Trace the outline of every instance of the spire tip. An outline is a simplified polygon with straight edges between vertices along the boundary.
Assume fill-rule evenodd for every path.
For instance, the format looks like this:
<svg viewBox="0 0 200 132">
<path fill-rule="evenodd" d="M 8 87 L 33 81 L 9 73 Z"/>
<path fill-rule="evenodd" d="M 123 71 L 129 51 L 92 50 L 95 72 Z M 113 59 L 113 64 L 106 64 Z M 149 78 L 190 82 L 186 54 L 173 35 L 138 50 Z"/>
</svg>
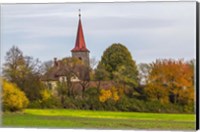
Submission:
<svg viewBox="0 0 200 132">
<path fill-rule="evenodd" d="M 81 16 L 81 9 L 79 9 L 79 19 Z"/>
</svg>

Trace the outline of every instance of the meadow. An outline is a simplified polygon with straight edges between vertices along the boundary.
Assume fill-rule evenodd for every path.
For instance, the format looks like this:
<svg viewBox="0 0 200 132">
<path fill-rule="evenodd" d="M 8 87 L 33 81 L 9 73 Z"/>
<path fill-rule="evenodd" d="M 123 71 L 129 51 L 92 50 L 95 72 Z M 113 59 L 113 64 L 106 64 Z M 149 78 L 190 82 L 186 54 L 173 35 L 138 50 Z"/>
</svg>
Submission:
<svg viewBox="0 0 200 132">
<path fill-rule="evenodd" d="M 160 130 L 195 130 L 195 114 L 175 114 L 153 113 L 129 112 L 120 112 L 100 111 L 78 110 L 56 109 L 27 109 L 22 112 L 18 112 L 13 113 L 7 112 L 3 113 L 3 117 L 2 124 L 3 127 L 27 127 L 57 128 L 78 128 L 109 129 L 139 129 Z"/>
</svg>

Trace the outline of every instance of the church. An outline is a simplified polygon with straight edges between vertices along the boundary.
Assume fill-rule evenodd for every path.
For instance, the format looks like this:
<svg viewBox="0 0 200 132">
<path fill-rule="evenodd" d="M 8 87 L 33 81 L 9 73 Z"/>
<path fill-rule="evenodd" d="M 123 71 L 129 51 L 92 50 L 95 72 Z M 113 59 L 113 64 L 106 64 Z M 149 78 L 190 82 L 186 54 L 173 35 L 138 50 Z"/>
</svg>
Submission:
<svg viewBox="0 0 200 132">
<path fill-rule="evenodd" d="M 86 44 L 85 43 L 83 30 L 81 20 L 81 15 L 79 12 L 79 18 L 78 27 L 75 46 L 71 51 L 72 53 L 72 57 L 75 57 L 81 60 L 88 66 L 90 65 L 89 58 L 89 53 L 90 51 L 86 48 Z"/>
<path fill-rule="evenodd" d="M 74 67 L 73 72 L 75 74 L 70 77 L 70 81 L 74 83 L 77 83 L 83 80 L 88 81 L 89 81 L 89 74 L 90 60 L 89 55 L 90 51 L 87 49 L 84 37 L 83 29 L 82 27 L 80 9 L 79 11 L 79 17 L 77 33 L 75 44 L 74 48 L 71 51 L 72 57 L 64 58 L 61 60 L 57 60 L 57 58 L 54 58 L 54 63 L 51 69 L 47 72 L 41 77 L 41 81 L 43 81 L 50 89 L 54 89 L 56 86 L 58 81 L 67 81 L 67 76 L 66 76 L 69 72 L 70 68 L 66 66 L 63 62 L 68 59 L 68 60 L 71 59 L 75 58 L 83 62 L 83 65 Z"/>
</svg>

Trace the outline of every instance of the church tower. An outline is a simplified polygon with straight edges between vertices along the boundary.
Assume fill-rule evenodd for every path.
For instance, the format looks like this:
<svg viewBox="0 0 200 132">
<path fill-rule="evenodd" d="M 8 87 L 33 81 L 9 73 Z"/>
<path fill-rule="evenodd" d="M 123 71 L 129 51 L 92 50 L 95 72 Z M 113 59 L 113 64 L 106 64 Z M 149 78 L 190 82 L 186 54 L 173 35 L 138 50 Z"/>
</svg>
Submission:
<svg viewBox="0 0 200 132">
<path fill-rule="evenodd" d="M 88 66 L 90 65 L 89 58 L 89 52 L 90 52 L 86 47 L 85 41 L 84 39 L 84 35 L 82 27 L 81 19 L 80 8 L 79 10 L 79 19 L 77 33 L 76 39 L 75 46 L 71 51 L 72 53 L 72 57 L 75 57 L 81 60 Z"/>
</svg>

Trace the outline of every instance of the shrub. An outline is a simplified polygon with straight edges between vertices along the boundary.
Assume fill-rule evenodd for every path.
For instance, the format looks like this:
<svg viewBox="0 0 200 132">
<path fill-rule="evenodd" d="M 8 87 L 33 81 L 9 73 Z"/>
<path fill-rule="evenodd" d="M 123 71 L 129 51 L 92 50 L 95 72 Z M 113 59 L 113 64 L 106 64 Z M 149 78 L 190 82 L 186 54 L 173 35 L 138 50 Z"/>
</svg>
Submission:
<svg viewBox="0 0 200 132">
<path fill-rule="evenodd" d="M 30 102 L 28 106 L 28 108 L 42 108 L 41 104 L 41 100 L 36 100 L 31 102 Z"/>
<path fill-rule="evenodd" d="M 28 107 L 31 108 L 62 108 L 61 105 L 61 103 L 59 97 L 53 95 L 52 93 L 53 92 L 47 89 L 44 89 L 40 91 L 41 99 L 36 100 L 31 102 L 30 103 Z"/>
<path fill-rule="evenodd" d="M 44 89 L 40 91 L 40 92 L 42 99 L 40 101 L 41 108 L 56 108 L 61 106 L 61 104 L 59 98 L 55 96 L 53 96 L 52 91 L 51 91 L 47 89 Z"/>
<path fill-rule="evenodd" d="M 3 81 L 3 92 L 2 96 L 3 102 L 3 110 L 5 111 L 9 110 L 7 111 L 20 111 L 27 107 L 29 103 L 29 101 L 26 96 L 25 93 L 20 90 L 15 84 L 8 82 L 4 80 Z"/>
<path fill-rule="evenodd" d="M 78 108 L 80 104 L 76 104 L 76 101 L 78 103 L 82 103 L 78 100 L 73 99 L 75 98 L 69 97 L 66 96 L 64 99 L 63 106 L 63 108 L 72 109 L 78 109 Z"/>
<path fill-rule="evenodd" d="M 101 102 L 99 100 L 99 93 L 98 88 L 94 87 L 90 87 L 92 88 L 88 88 L 85 93 L 86 97 L 85 100 L 86 98 L 86 103 L 89 110 L 104 110 L 104 109 Z"/>
<path fill-rule="evenodd" d="M 124 95 L 124 96 L 121 97 L 121 98 L 116 104 L 117 109 L 121 111 L 136 111 L 134 112 L 144 111 L 145 108 L 144 101 L 139 100 L 135 98 L 130 98 Z"/>
<path fill-rule="evenodd" d="M 73 97 L 65 96 L 63 104 L 61 104 L 61 101 L 59 97 L 51 94 L 51 91 L 45 90 L 41 92 L 41 99 L 30 103 L 29 107 L 34 108 L 62 108 L 71 109 L 92 110 L 101 110 L 116 111 L 120 111 L 141 112 L 147 112 L 166 113 L 190 113 L 194 112 L 194 105 L 186 105 L 184 106 L 176 104 L 169 103 L 165 104 L 159 101 L 145 100 L 138 99 L 137 97 L 132 97 L 132 98 L 125 95 L 125 94 L 120 96 L 119 92 L 118 90 L 113 88 L 107 89 L 108 93 L 109 94 L 105 94 L 106 92 L 102 94 L 102 92 L 100 93 L 96 87 L 93 87 L 86 89 L 84 98 L 81 96 L 77 96 Z M 106 98 L 104 102 L 100 99 L 101 95 L 103 98 L 103 94 Z M 118 100 L 114 100 L 115 94 L 119 96 Z"/>
</svg>

